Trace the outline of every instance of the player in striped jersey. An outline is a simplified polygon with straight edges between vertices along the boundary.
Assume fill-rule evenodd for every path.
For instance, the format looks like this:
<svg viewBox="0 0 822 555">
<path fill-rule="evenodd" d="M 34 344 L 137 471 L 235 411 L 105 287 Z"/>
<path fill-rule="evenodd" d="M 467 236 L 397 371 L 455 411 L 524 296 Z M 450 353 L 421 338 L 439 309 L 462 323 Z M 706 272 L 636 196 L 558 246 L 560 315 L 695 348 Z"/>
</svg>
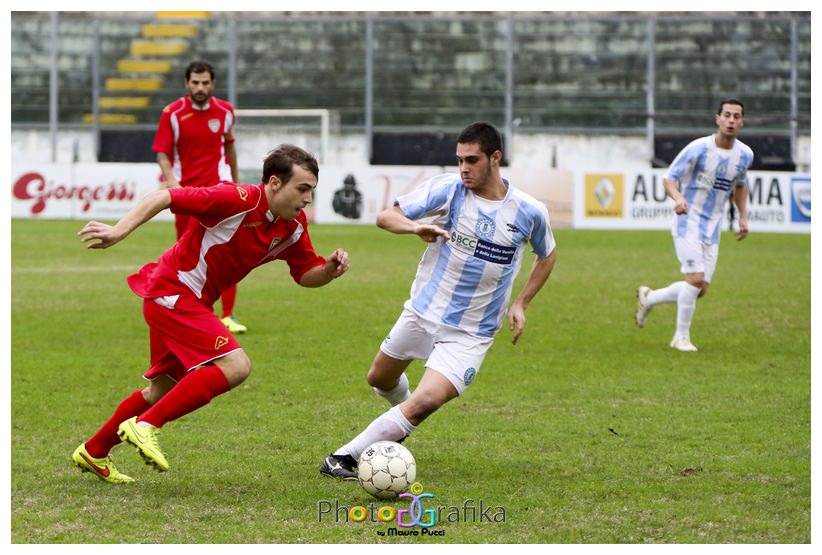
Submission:
<svg viewBox="0 0 822 555">
<path fill-rule="evenodd" d="M 747 207 L 748 188 L 747 172 L 753 161 L 753 151 L 736 138 L 744 124 L 744 104 L 736 98 L 722 100 L 715 119 L 718 130 L 714 134 L 694 140 L 679 153 L 672 163 L 663 181 L 667 194 L 674 200 L 676 216 L 672 231 L 675 248 L 685 280 L 675 282 L 662 289 L 653 290 L 643 285 L 637 289 L 638 304 L 635 316 L 636 324 L 642 328 L 652 307 L 660 303 L 677 302 L 676 332 L 669 346 L 680 351 L 697 351 L 690 338 L 690 330 L 697 299 L 706 293 L 716 266 L 722 219 L 730 195 L 739 212 L 739 229 L 736 240 L 743 240 L 748 234 Z"/>
<path fill-rule="evenodd" d="M 475 378 L 498 330 L 502 327 L 507 312 L 513 343 L 517 343 L 524 329 L 526 308 L 550 276 L 557 255 L 546 206 L 500 178 L 502 143 L 500 133 L 490 124 L 479 122 L 466 127 L 458 137 L 456 153 L 460 174 L 445 174 L 429 179 L 418 189 L 396 199 L 394 206 L 379 214 L 377 225 L 396 234 L 415 234 L 429 244 L 423 256 L 402 313 L 381 346 L 368 373 L 368 381 L 378 395 L 386 399 L 391 408 L 371 423 L 362 433 L 324 459 L 320 471 L 326 476 L 354 480 L 358 457 L 370 444 L 382 440 L 401 441 L 442 405 L 461 394 Z M 522 263 L 528 243 L 537 259 L 523 288 L 508 309 L 513 283 Z M 425 374 L 412 394 L 405 371 L 412 360 L 425 360 Z"/>
</svg>

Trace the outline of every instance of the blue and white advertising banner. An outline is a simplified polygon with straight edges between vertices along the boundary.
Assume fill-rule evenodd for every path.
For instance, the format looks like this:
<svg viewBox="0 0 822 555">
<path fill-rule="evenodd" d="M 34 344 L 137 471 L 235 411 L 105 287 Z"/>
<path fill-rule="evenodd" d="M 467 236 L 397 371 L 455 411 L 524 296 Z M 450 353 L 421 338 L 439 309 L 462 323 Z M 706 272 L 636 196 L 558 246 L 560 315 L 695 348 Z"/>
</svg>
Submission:
<svg viewBox="0 0 822 555">
<path fill-rule="evenodd" d="M 674 216 L 674 202 L 666 195 L 663 183 L 664 169 L 646 169 L 629 172 L 612 172 L 596 170 L 575 172 L 573 212 L 573 227 L 583 229 L 670 229 Z M 748 209 L 750 232 L 776 232 L 811 233 L 811 183 L 809 175 L 785 172 L 749 172 Z M 723 229 L 728 229 L 729 222 L 727 213 Z"/>
</svg>

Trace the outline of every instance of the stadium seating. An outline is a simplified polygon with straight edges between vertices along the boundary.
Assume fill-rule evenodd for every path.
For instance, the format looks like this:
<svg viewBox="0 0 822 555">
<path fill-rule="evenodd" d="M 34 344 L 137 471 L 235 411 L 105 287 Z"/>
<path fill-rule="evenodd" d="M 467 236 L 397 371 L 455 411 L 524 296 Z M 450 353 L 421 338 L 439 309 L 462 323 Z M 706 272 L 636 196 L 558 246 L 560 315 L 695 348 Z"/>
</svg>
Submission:
<svg viewBox="0 0 822 555">
<path fill-rule="evenodd" d="M 338 12 L 327 14 L 276 13 L 234 14 L 199 12 L 118 12 L 114 15 L 62 11 L 58 18 L 59 122 L 86 126 L 91 121 L 95 52 L 99 52 L 99 109 L 102 123 L 147 130 L 155 126 L 162 106 L 182 94 L 182 72 L 192 58 L 208 59 L 217 69 L 217 94 L 244 108 L 323 108 L 335 111 L 343 131 L 362 132 L 367 122 L 367 92 L 372 102 L 371 122 L 376 133 L 429 136 L 458 129 L 467 121 L 485 119 L 502 126 L 510 101 L 513 128 L 533 132 L 644 134 L 648 118 L 648 50 L 654 53 L 653 118 L 659 135 L 692 134 L 712 125 L 711 112 L 720 95 L 737 95 L 745 99 L 750 125 L 763 133 L 785 138 L 791 125 L 793 30 L 797 36 L 796 127 L 807 135 L 810 129 L 810 14 L 770 12 L 757 15 L 595 14 L 560 15 L 540 13 L 385 16 Z M 51 16 L 42 12 L 13 12 L 11 19 L 12 125 L 34 125 L 48 122 Z M 228 81 L 229 49 L 235 48 L 236 80 Z M 369 69 L 373 88 L 365 87 Z"/>
</svg>

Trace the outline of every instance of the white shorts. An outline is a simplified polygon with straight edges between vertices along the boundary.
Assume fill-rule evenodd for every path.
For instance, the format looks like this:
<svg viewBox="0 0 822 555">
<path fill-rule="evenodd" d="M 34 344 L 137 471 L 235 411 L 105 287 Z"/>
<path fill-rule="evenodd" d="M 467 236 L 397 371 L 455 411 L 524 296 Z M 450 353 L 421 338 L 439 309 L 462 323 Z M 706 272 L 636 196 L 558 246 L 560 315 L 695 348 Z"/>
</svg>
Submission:
<svg viewBox="0 0 822 555">
<path fill-rule="evenodd" d="M 461 395 L 475 378 L 489 349 L 493 343 L 493 338 L 481 338 L 449 326 L 433 323 L 422 319 L 411 309 L 406 307 L 401 314 L 381 346 L 381 351 L 390 357 L 400 360 L 425 360 L 425 367 L 438 372 L 448 379 L 457 391 Z"/>
<path fill-rule="evenodd" d="M 716 267 L 719 244 L 712 244 L 689 238 L 674 236 L 674 242 L 676 253 L 681 265 L 681 272 L 684 274 L 697 273 L 704 273 L 704 277 L 705 281 L 710 283 Z"/>
</svg>

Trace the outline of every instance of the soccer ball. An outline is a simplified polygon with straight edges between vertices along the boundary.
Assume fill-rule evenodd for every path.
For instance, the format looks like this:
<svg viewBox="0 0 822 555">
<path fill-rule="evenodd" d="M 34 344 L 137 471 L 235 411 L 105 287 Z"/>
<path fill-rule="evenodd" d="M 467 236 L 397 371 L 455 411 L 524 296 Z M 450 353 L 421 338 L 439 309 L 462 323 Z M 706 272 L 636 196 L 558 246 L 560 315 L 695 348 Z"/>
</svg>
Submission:
<svg viewBox="0 0 822 555">
<path fill-rule="evenodd" d="M 390 441 L 380 441 L 371 445 L 361 454 L 358 464 L 358 474 L 359 482 L 365 491 L 374 496 L 381 499 L 392 499 L 397 497 L 409 487 L 416 480 L 416 462 L 409 450 L 398 443 Z"/>
</svg>

